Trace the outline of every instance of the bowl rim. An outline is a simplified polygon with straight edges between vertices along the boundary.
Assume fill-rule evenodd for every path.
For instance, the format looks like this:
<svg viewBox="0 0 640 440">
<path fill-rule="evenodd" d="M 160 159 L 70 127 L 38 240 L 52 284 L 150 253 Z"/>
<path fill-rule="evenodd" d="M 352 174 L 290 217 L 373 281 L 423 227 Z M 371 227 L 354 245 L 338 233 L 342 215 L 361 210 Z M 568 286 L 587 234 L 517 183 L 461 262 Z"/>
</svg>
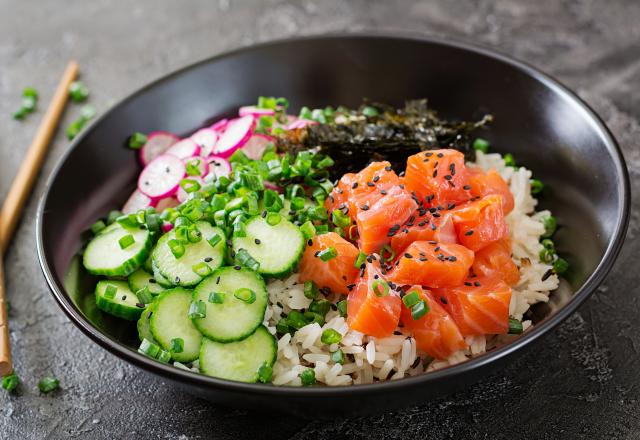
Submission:
<svg viewBox="0 0 640 440">
<path fill-rule="evenodd" d="M 624 157 L 616 139 L 596 112 L 575 93 L 551 76 L 527 63 L 488 47 L 455 39 L 410 32 L 367 31 L 350 33 L 340 32 L 278 39 L 241 47 L 195 62 L 163 76 L 134 91 L 108 109 L 75 139 L 58 161 L 47 179 L 45 189 L 38 203 L 36 223 L 36 239 L 38 259 L 47 283 L 58 305 L 75 325 L 88 337 L 111 353 L 138 367 L 167 379 L 193 385 L 226 391 L 264 395 L 302 398 L 343 396 L 347 393 L 360 396 L 431 383 L 445 378 L 450 379 L 508 357 L 536 340 L 558 325 L 576 310 L 598 287 L 611 269 L 623 245 L 629 220 L 630 206 L 630 181 Z M 597 131 L 612 156 L 620 188 L 621 208 L 618 212 L 612 240 L 608 243 L 603 256 L 593 272 L 574 293 L 568 303 L 551 316 L 535 326 L 528 332 L 507 344 L 464 362 L 435 371 L 399 380 L 337 387 L 310 387 L 272 386 L 224 380 L 177 368 L 169 364 L 163 364 L 138 353 L 103 333 L 86 319 L 70 299 L 64 287 L 56 281 L 52 268 L 45 256 L 43 237 L 43 216 L 51 187 L 67 159 L 91 130 L 106 117 L 131 100 L 160 84 L 167 82 L 193 69 L 228 57 L 269 47 L 310 40 L 337 40 L 342 39 L 381 39 L 416 42 L 445 46 L 490 58 L 508 65 L 540 82 L 575 107 Z"/>
</svg>

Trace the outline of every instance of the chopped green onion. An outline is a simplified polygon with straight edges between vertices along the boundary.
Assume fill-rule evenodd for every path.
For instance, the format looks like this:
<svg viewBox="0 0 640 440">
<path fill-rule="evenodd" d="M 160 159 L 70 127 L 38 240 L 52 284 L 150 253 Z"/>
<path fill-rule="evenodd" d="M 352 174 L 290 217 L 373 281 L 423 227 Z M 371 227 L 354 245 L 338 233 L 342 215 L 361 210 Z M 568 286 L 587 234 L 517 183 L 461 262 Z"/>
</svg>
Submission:
<svg viewBox="0 0 640 440">
<path fill-rule="evenodd" d="M 328 345 L 336 343 L 338 343 L 342 340 L 342 336 L 339 332 L 334 329 L 330 328 L 323 330 L 321 337 L 321 342 Z"/>
<path fill-rule="evenodd" d="M 25 87 L 27 88 L 23 89 L 22 96 L 24 97 L 28 97 L 36 99 L 38 99 L 39 96 L 37 91 L 35 88 L 31 87 Z"/>
<path fill-rule="evenodd" d="M 188 311 L 188 315 L 190 319 L 199 318 L 206 318 L 206 305 L 203 300 L 192 301 Z"/>
<path fill-rule="evenodd" d="M 247 235 L 246 230 L 246 226 L 244 222 L 244 216 L 237 216 L 233 223 L 233 229 L 232 236 L 235 237 L 246 237 Z"/>
<path fill-rule="evenodd" d="M 325 156 L 323 159 L 318 162 L 316 166 L 321 169 L 330 167 L 334 165 L 335 164 L 334 160 L 330 157 L 329 156 Z"/>
<path fill-rule="evenodd" d="M 192 176 L 200 176 L 201 174 L 200 167 L 201 163 L 201 159 L 191 159 L 186 162 L 186 171 L 187 175 Z"/>
<path fill-rule="evenodd" d="M 542 217 L 541 221 L 544 227 L 545 231 L 542 235 L 543 238 L 548 238 L 552 236 L 555 232 L 557 228 L 557 222 L 554 216 L 553 216 Z"/>
<path fill-rule="evenodd" d="M 343 351 L 341 349 L 337 349 L 336 351 L 331 352 L 330 356 L 332 361 L 337 364 L 344 364 L 345 358 Z"/>
<path fill-rule="evenodd" d="M 315 225 L 316 236 L 317 235 L 321 235 L 327 233 L 329 230 L 328 225 L 322 224 L 320 225 Z"/>
<path fill-rule="evenodd" d="M 233 164 L 233 163 L 246 164 L 250 162 L 250 160 L 246 154 L 241 149 L 237 149 L 229 158 L 229 162 Z"/>
<path fill-rule="evenodd" d="M 316 323 L 321 326 L 323 326 L 325 322 L 324 316 L 321 315 L 317 313 L 309 311 L 305 311 L 303 315 L 308 321 L 308 323 Z"/>
<path fill-rule="evenodd" d="M 184 191 L 188 194 L 195 192 L 201 189 L 201 186 L 199 182 L 195 180 L 191 179 L 183 179 L 180 183 L 180 185 Z"/>
<path fill-rule="evenodd" d="M 322 109 L 314 109 L 311 114 L 312 119 L 322 124 L 326 124 L 327 120 Z"/>
<path fill-rule="evenodd" d="M 424 300 L 420 300 L 420 301 L 411 307 L 411 315 L 413 320 L 417 320 L 424 316 L 430 310 L 428 306 Z"/>
<path fill-rule="evenodd" d="M 490 143 L 486 140 L 482 138 L 476 138 L 473 143 L 473 146 L 474 150 L 480 151 L 484 153 L 488 153 L 490 147 Z"/>
<path fill-rule="evenodd" d="M 106 289 L 105 287 L 104 298 L 107 299 L 113 299 L 117 293 L 117 289 L 115 286 L 111 285 L 107 285 Z"/>
<path fill-rule="evenodd" d="M 15 390 L 18 386 L 20 382 L 19 378 L 14 371 L 10 374 L 6 375 L 2 377 L 2 388 L 6 390 L 7 392 L 11 392 Z"/>
<path fill-rule="evenodd" d="M 293 197 L 291 200 L 290 205 L 292 210 L 297 211 L 302 210 L 305 206 L 305 199 L 301 197 Z"/>
<path fill-rule="evenodd" d="M 340 210 L 336 209 L 332 211 L 332 220 L 335 225 L 339 227 L 344 228 L 348 227 L 351 223 L 351 219 Z"/>
<path fill-rule="evenodd" d="M 535 195 L 536 194 L 538 194 L 542 192 L 544 188 L 544 185 L 540 180 L 536 179 L 532 179 L 530 185 L 531 183 L 531 193 Z"/>
<path fill-rule="evenodd" d="M 316 382 L 315 371 L 312 369 L 308 368 L 301 372 L 299 376 L 301 380 L 302 385 L 305 386 L 311 386 L 317 383 Z"/>
<path fill-rule="evenodd" d="M 408 293 L 402 298 L 402 300 L 404 304 L 407 308 L 410 308 L 417 304 L 421 299 L 417 291 L 413 291 Z"/>
<path fill-rule="evenodd" d="M 569 264 L 565 259 L 558 257 L 553 263 L 553 269 L 555 273 L 561 275 L 565 273 L 566 273 L 569 268 Z"/>
<path fill-rule="evenodd" d="M 135 242 L 133 235 L 129 234 L 126 235 L 120 238 L 118 242 L 121 249 L 125 249 L 134 244 Z"/>
<path fill-rule="evenodd" d="M 300 226 L 300 230 L 306 239 L 310 239 L 314 237 L 316 232 L 316 230 L 312 222 L 310 221 L 306 221 L 305 223 Z"/>
<path fill-rule="evenodd" d="M 328 214 L 326 209 L 322 206 L 315 206 L 313 207 L 309 207 L 307 211 L 307 214 L 310 220 L 314 220 L 325 221 L 328 219 Z"/>
<path fill-rule="evenodd" d="M 130 136 L 128 144 L 129 148 L 134 149 L 139 149 L 145 145 L 147 141 L 147 136 L 142 133 L 138 132 L 135 132 Z"/>
<path fill-rule="evenodd" d="M 337 257 L 338 254 L 336 250 L 333 246 L 331 246 L 318 252 L 316 255 L 319 258 L 323 261 L 326 262 L 336 257 Z"/>
<path fill-rule="evenodd" d="M 226 212 L 223 210 L 219 210 L 214 212 L 214 222 L 216 226 L 220 227 L 224 227 L 226 224 Z"/>
<path fill-rule="evenodd" d="M 209 294 L 208 301 L 211 303 L 217 304 L 221 304 L 224 303 L 225 295 L 226 297 L 225 293 L 221 292 L 212 292 Z"/>
<path fill-rule="evenodd" d="M 272 377 L 273 373 L 273 368 L 270 366 L 265 362 L 263 362 L 258 369 L 257 373 L 258 381 L 263 383 L 267 383 L 271 382 Z"/>
<path fill-rule="evenodd" d="M 504 160 L 506 166 L 512 167 L 516 167 L 516 164 L 512 154 L 510 153 L 508 153 L 503 156 L 503 160 Z"/>
<path fill-rule="evenodd" d="M 197 243 L 202 240 L 202 234 L 195 224 L 193 224 L 188 227 L 187 232 L 187 238 L 190 243 Z"/>
<path fill-rule="evenodd" d="M 539 257 L 541 261 L 545 263 L 549 263 L 553 262 L 554 254 L 555 256 L 555 251 L 550 249 L 542 249 L 539 254 Z"/>
<path fill-rule="evenodd" d="M 217 233 L 213 232 L 215 233 L 206 241 L 210 244 L 211 247 L 216 247 L 216 245 L 222 241 L 222 237 Z"/>
<path fill-rule="evenodd" d="M 38 387 L 41 392 L 46 394 L 51 392 L 59 388 L 60 381 L 56 378 L 51 376 L 46 376 L 40 380 L 38 384 Z"/>
<path fill-rule="evenodd" d="M 113 223 L 124 214 L 120 211 L 116 210 L 111 210 L 113 211 L 110 211 L 107 217 L 107 225 L 111 225 Z"/>
<path fill-rule="evenodd" d="M 164 350 L 160 350 L 160 351 L 157 358 L 156 359 L 161 362 L 163 363 L 167 363 L 171 360 L 171 356 L 170 352 Z"/>
<path fill-rule="evenodd" d="M 173 338 L 170 342 L 170 352 L 173 353 L 182 353 L 184 350 L 184 340 L 181 338 Z"/>
<path fill-rule="evenodd" d="M 140 303 L 145 304 L 150 304 L 153 300 L 153 296 L 150 292 L 148 286 L 144 286 L 144 287 L 140 289 L 136 292 L 135 293 Z"/>
<path fill-rule="evenodd" d="M 365 106 L 362 110 L 362 114 L 365 116 L 370 117 L 374 117 L 379 115 L 379 111 L 374 107 L 370 106 Z"/>
<path fill-rule="evenodd" d="M 240 174 L 241 180 L 245 187 L 252 191 L 260 191 L 264 189 L 264 185 L 263 180 L 258 174 L 245 172 Z"/>
<path fill-rule="evenodd" d="M 287 318 L 283 318 L 278 321 L 276 325 L 276 329 L 277 333 L 281 334 L 285 334 L 290 332 L 290 330 L 289 326 L 287 322 Z"/>
<path fill-rule="evenodd" d="M 288 187 L 287 186 L 286 193 L 287 194 L 289 199 L 292 199 L 296 197 L 300 197 L 304 198 L 305 194 L 304 190 L 302 186 L 298 184 L 295 184 Z"/>
<path fill-rule="evenodd" d="M 286 321 L 287 325 L 297 330 L 307 325 L 308 323 L 301 312 L 297 310 L 292 310 L 287 316 Z"/>
<path fill-rule="evenodd" d="M 82 118 L 87 122 L 95 117 L 97 113 L 95 107 L 92 105 L 86 105 L 82 107 L 81 112 L 81 118 Z"/>
<path fill-rule="evenodd" d="M 304 106 L 303 106 L 300 111 L 299 116 L 300 119 L 312 119 L 312 116 L 311 111 L 308 107 Z"/>
<path fill-rule="evenodd" d="M 92 225 L 90 229 L 93 234 L 96 235 L 104 229 L 106 228 L 106 225 L 104 221 L 100 220 L 98 220 Z"/>
<path fill-rule="evenodd" d="M 253 304 L 256 300 L 256 294 L 253 290 L 246 288 L 240 288 L 234 292 L 234 297 L 248 304 Z"/>
<path fill-rule="evenodd" d="M 170 239 L 167 243 L 172 253 L 176 259 L 177 259 L 181 258 L 184 254 L 186 250 L 184 246 L 181 241 L 174 239 Z"/>
<path fill-rule="evenodd" d="M 355 241 L 357 239 L 358 235 L 358 230 L 356 225 L 351 225 L 348 230 L 348 236 L 349 240 Z"/>
<path fill-rule="evenodd" d="M 555 250 L 555 246 L 553 241 L 550 239 L 546 238 L 541 241 L 541 243 L 545 249 L 547 249 L 553 251 Z"/>
<path fill-rule="evenodd" d="M 266 219 L 267 223 L 271 226 L 275 226 L 280 223 L 281 219 L 282 219 L 280 214 L 272 212 L 267 215 Z"/>
<path fill-rule="evenodd" d="M 347 313 L 348 305 L 347 300 L 342 300 L 337 303 L 337 308 L 340 315 L 340 316 L 344 318 L 347 317 Z"/>
<path fill-rule="evenodd" d="M 396 255 L 395 251 L 388 245 L 386 245 L 381 248 L 380 253 L 380 258 L 381 258 L 383 262 L 387 262 L 391 261 L 395 259 Z M 385 255 L 385 251 L 388 255 L 386 258 Z"/>
<path fill-rule="evenodd" d="M 205 262 L 201 262 L 199 263 L 198 263 L 192 267 L 192 271 L 201 277 L 206 277 L 212 273 L 213 271 L 210 266 L 206 263 Z"/>
<path fill-rule="evenodd" d="M 174 226 L 177 228 L 182 227 L 186 227 L 190 226 L 192 222 L 186 217 L 184 216 L 178 216 L 174 221 Z"/>
<path fill-rule="evenodd" d="M 23 90 L 22 96 L 23 96 L 21 105 L 20 109 L 13 114 L 13 117 L 18 120 L 22 120 L 29 114 L 35 111 L 38 98 L 38 92 L 34 88 L 28 87 Z"/>
<path fill-rule="evenodd" d="M 120 216 L 116 220 L 119 224 L 125 228 L 137 228 L 139 225 L 138 217 L 134 214 L 132 212 L 132 214 Z"/>
<path fill-rule="evenodd" d="M 150 341 L 145 338 L 141 343 L 138 349 L 138 352 L 152 358 L 164 363 L 168 363 L 171 358 L 170 353 L 162 349 L 156 344 Z"/>
<path fill-rule="evenodd" d="M 360 251 L 354 263 L 354 267 L 356 268 L 360 268 L 365 262 L 367 257 L 367 254 L 361 251 Z"/>
<path fill-rule="evenodd" d="M 84 102 L 88 97 L 90 92 L 87 86 L 83 82 L 79 81 L 75 81 L 70 84 L 68 92 L 69 92 L 69 96 L 71 100 L 77 103 Z"/>
<path fill-rule="evenodd" d="M 390 289 L 388 283 L 383 280 L 379 279 L 374 281 L 372 285 L 372 289 L 374 293 L 377 297 L 384 297 L 389 295 L 389 291 Z"/>
<path fill-rule="evenodd" d="M 319 294 L 319 290 L 318 288 L 313 281 L 305 281 L 304 286 L 304 296 L 310 299 L 315 299 L 317 298 Z"/>
<path fill-rule="evenodd" d="M 522 322 L 518 320 L 513 318 L 509 318 L 508 333 L 511 334 L 521 334 L 523 331 L 523 327 Z"/>
<path fill-rule="evenodd" d="M 254 271 L 258 271 L 260 267 L 260 263 L 252 257 L 246 249 L 242 248 L 236 252 L 235 258 L 237 262 L 246 267 Z"/>
<path fill-rule="evenodd" d="M 325 299 L 317 299 L 312 301 L 308 308 L 308 310 L 312 312 L 317 313 L 323 317 L 327 314 L 331 307 L 331 303 Z"/>
</svg>

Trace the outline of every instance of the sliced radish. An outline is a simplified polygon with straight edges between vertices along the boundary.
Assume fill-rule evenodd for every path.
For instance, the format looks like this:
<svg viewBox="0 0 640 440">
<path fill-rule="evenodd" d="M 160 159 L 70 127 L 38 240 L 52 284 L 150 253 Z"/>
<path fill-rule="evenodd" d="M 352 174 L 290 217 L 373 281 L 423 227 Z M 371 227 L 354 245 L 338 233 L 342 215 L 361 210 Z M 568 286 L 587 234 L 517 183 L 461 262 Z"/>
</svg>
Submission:
<svg viewBox="0 0 640 440">
<path fill-rule="evenodd" d="M 147 165 L 140 175 L 138 181 L 138 189 L 143 193 L 152 199 L 160 199 L 172 196 L 177 190 L 181 181 L 185 174 L 185 165 L 181 159 L 170 154 L 163 154 Z"/>
<path fill-rule="evenodd" d="M 229 120 L 225 118 L 213 123 L 210 128 L 215 131 L 219 133 L 223 132 L 226 128 L 227 124 L 228 126 Z"/>
<path fill-rule="evenodd" d="M 274 183 L 269 181 L 264 180 L 263 183 L 265 187 L 266 188 L 279 192 L 283 191 L 282 190 L 282 188 Z"/>
<path fill-rule="evenodd" d="M 254 133 L 249 139 L 242 148 L 242 150 L 250 159 L 257 160 L 261 159 L 264 152 L 268 145 L 273 143 L 274 139 L 270 136 L 259 133 Z"/>
<path fill-rule="evenodd" d="M 303 128 L 309 125 L 316 125 L 319 123 L 318 122 L 311 120 L 303 119 L 299 119 L 289 124 L 286 128 L 288 130 Z"/>
<path fill-rule="evenodd" d="M 243 106 L 245 107 L 240 107 L 239 112 L 239 116 L 243 116 L 252 115 L 257 117 L 262 116 L 270 116 L 275 115 L 275 110 L 271 109 L 260 108 L 255 106 Z"/>
<path fill-rule="evenodd" d="M 167 222 L 163 222 L 162 227 L 163 232 L 167 233 L 168 232 L 172 230 L 174 226 L 172 223 Z"/>
<path fill-rule="evenodd" d="M 187 193 L 181 185 L 178 190 L 177 193 L 176 197 L 179 202 L 182 203 L 188 199 L 189 197 L 189 193 Z M 186 180 L 194 181 L 198 183 L 201 188 L 204 184 L 204 180 L 202 178 L 195 176 L 186 176 L 185 179 Z"/>
<path fill-rule="evenodd" d="M 252 131 L 254 124 L 254 118 L 251 116 L 243 116 L 229 122 L 225 131 L 219 139 L 214 149 L 214 154 L 224 157 L 229 157 L 236 150 L 244 145 L 252 135 Z"/>
<path fill-rule="evenodd" d="M 125 214 L 129 214 L 138 212 L 138 211 L 155 205 L 151 198 L 141 192 L 140 190 L 136 189 L 130 196 L 129 198 L 122 208 L 122 212 Z"/>
<path fill-rule="evenodd" d="M 205 177 L 205 181 L 211 181 L 219 177 L 224 176 L 228 176 L 231 172 L 231 166 L 229 162 L 225 159 L 221 157 L 211 156 L 207 159 L 209 163 L 209 173 Z"/>
<path fill-rule="evenodd" d="M 188 158 L 183 160 L 185 163 L 185 167 L 188 167 L 190 165 L 196 166 L 201 173 L 197 177 L 202 177 L 206 175 L 209 171 L 209 164 L 208 160 L 203 157 L 199 156 Z"/>
<path fill-rule="evenodd" d="M 173 208 L 179 205 L 181 203 L 174 197 L 168 197 L 162 199 L 158 201 L 157 206 L 156 204 L 155 208 L 158 213 L 164 212 L 163 211 L 168 208 Z"/>
<path fill-rule="evenodd" d="M 212 151 L 219 137 L 218 133 L 214 130 L 210 128 L 207 128 L 196 131 L 190 138 L 201 148 L 200 155 L 205 157 L 209 155 Z"/>
<path fill-rule="evenodd" d="M 145 166 L 157 157 L 164 153 L 168 149 L 179 141 L 178 137 L 170 133 L 161 131 L 156 131 L 151 133 L 147 137 L 147 141 L 143 147 L 139 151 L 139 157 L 143 166 Z"/>
<path fill-rule="evenodd" d="M 185 138 L 174 145 L 166 151 L 166 154 L 170 154 L 179 158 L 183 159 L 199 155 L 201 148 L 195 141 L 190 138 Z"/>
</svg>

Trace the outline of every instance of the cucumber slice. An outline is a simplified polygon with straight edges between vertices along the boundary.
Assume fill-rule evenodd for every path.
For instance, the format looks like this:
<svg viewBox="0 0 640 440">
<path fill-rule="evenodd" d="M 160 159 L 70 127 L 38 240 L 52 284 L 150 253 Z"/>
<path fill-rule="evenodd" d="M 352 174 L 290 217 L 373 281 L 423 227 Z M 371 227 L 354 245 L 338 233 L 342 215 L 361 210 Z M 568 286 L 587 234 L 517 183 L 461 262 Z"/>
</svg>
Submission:
<svg viewBox="0 0 640 440">
<path fill-rule="evenodd" d="M 128 277 L 128 283 L 131 291 L 135 293 L 144 288 L 147 287 L 150 293 L 154 295 L 158 295 L 166 289 L 159 284 L 151 274 L 146 271 L 142 269 L 138 269 Z"/>
<path fill-rule="evenodd" d="M 96 303 L 97 307 L 103 311 L 110 314 L 131 321 L 138 320 L 145 306 L 139 307 L 140 303 L 137 296 L 130 289 L 126 281 L 104 280 L 98 282 L 95 289 Z M 113 288 L 115 288 L 115 294 L 112 298 L 109 293 L 113 292 Z"/>
<path fill-rule="evenodd" d="M 136 228 L 125 228 L 115 221 L 92 239 L 84 252 L 83 263 L 88 272 L 95 275 L 116 276 L 127 276 L 140 267 L 149 255 L 151 244 L 151 237 L 148 230 Z M 135 239 L 134 243 L 122 249 L 119 240 L 129 234 Z"/>
<path fill-rule="evenodd" d="M 280 276 L 288 274 L 294 267 L 301 257 L 304 249 L 304 237 L 297 226 L 282 217 L 278 224 L 273 226 L 260 216 L 256 216 L 246 223 L 246 237 L 233 237 L 233 250 L 237 253 L 244 248 L 260 265 L 258 272 L 265 275 Z"/>
<path fill-rule="evenodd" d="M 268 297 L 265 284 L 261 276 L 252 270 L 244 268 L 237 270 L 231 267 L 225 267 L 217 270 L 210 276 L 204 279 L 196 288 L 193 295 L 193 301 L 202 300 L 206 305 L 206 316 L 202 318 L 193 318 L 194 324 L 199 331 L 212 340 L 219 342 L 229 342 L 241 340 L 252 334 L 264 320 Z M 234 296 L 235 292 L 241 288 L 249 289 L 255 293 L 255 301 L 250 304 Z M 209 301 L 209 296 L 215 292 L 222 294 L 218 298 L 223 303 L 216 303 Z"/>
<path fill-rule="evenodd" d="M 159 285 L 165 288 L 165 289 L 170 288 L 176 287 L 173 283 L 162 275 L 159 271 L 155 264 L 152 264 L 152 267 L 153 277 Z"/>
<path fill-rule="evenodd" d="M 197 222 L 197 226 L 202 234 L 202 238 L 199 242 L 184 244 L 185 252 L 179 259 L 174 256 L 168 244 L 169 240 L 176 239 L 175 231 L 171 231 L 160 238 L 152 255 L 154 265 L 163 276 L 172 283 L 185 287 L 193 286 L 199 283 L 203 277 L 193 271 L 193 267 L 198 264 L 205 263 L 213 270 L 221 266 L 224 258 L 225 244 L 225 234 L 220 228 L 214 227 L 206 222 Z M 219 234 L 223 238 L 213 247 L 206 241 L 215 234 Z"/>
<path fill-rule="evenodd" d="M 153 313 L 153 302 L 143 311 L 137 323 L 137 329 L 140 342 L 145 339 L 157 344 L 157 342 L 154 338 L 151 332 L 150 325 L 150 318 Z"/>
<path fill-rule="evenodd" d="M 181 338 L 184 343 L 184 350 L 180 353 L 172 353 L 172 359 L 182 362 L 190 362 L 198 358 L 202 336 L 189 317 L 188 313 L 192 298 L 192 291 L 178 287 L 164 292 L 154 300 L 153 314 L 150 319 L 150 327 L 152 335 L 162 348 L 169 351 L 171 347 L 171 341 L 176 338 Z"/>
<path fill-rule="evenodd" d="M 152 249 L 149 256 L 145 261 L 142 266 L 143 269 L 150 273 L 154 272 L 153 271 L 153 268 L 151 255 L 153 251 L 153 249 Z"/>
<path fill-rule="evenodd" d="M 203 338 L 200 350 L 200 372 L 207 375 L 224 379 L 246 382 L 256 382 L 258 378 L 258 369 L 264 364 L 271 367 L 275 362 L 277 349 L 276 340 L 264 326 L 259 326 L 253 334 L 244 340 L 225 344 L 213 341 L 207 338 Z"/>
</svg>

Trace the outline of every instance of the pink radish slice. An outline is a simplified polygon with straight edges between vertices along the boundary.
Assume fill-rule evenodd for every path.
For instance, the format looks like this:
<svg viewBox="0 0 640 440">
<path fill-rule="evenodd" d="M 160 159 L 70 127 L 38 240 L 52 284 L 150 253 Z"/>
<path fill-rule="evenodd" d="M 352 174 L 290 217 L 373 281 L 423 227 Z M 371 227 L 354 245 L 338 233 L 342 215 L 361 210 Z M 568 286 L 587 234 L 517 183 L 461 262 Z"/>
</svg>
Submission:
<svg viewBox="0 0 640 440">
<path fill-rule="evenodd" d="M 206 175 L 209 171 L 209 164 L 208 160 L 200 156 L 188 158 L 183 160 L 186 166 L 190 164 L 196 166 L 200 171 L 198 177 L 202 177 Z"/>
<path fill-rule="evenodd" d="M 248 141 L 251 136 L 254 123 L 254 118 L 251 116 L 244 116 L 230 121 L 225 131 L 219 139 L 214 149 L 214 154 L 224 157 L 229 157 L 236 150 L 244 145 Z"/>
<path fill-rule="evenodd" d="M 315 121 L 303 119 L 299 119 L 289 124 L 286 129 L 289 130 L 303 128 L 309 125 L 314 125 L 319 124 Z"/>
<path fill-rule="evenodd" d="M 127 201 L 122 208 L 122 212 L 125 214 L 129 214 L 138 212 L 140 210 L 145 209 L 149 207 L 155 206 L 151 198 L 141 192 L 140 190 L 136 189 L 131 195 Z"/>
<path fill-rule="evenodd" d="M 223 132 L 226 128 L 227 124 L 228 126 L 229 120 L 225 118 L 214 123 L 210 128 L 215 131 L 219 133 Z"/>
<path fill-rule="evenodd" d="M 209 163 L 209 172 L 205 178 L 205 181 L 210 181 L 216 178 L 223 176 L 228 176 L 231 172 L 231 166 L 229 162 L 225 159 L 221 157 L 211 156 L 207 159 Z"/>
<path fill-rule="evenodd" d="M 265 180 L 263 183 L 265 187 L 266 188 L 279 192 L 281 192 L 281 187 L 271 182 Z"/>
<path fill-rule="evenodd" d="M 158 201 L 157 206 L 156 204 L 155 208 L 158 213 L 164 212 L 163 211 L 168 208 L 173 208 L 179 205 L 181 203 L 174 197 L 168 197 Z"/>
<path fill-rule="evenodd" d="M 190 137 L 194 142 L 201 147 L 200 155 L 205 157 L 209 155 L 212 151 L 219 137 L 217 132 L 210 128 L 206 128 L 197 131 Z"/>
<path fill-rule="evenodd" d="M 256 107 L 254 106 L 243 106 L 245 107 L 240 107 L 239 112 L 239 116 L 243 116 L 252 115 L 257 117 L 262 116 L 270 116 L 275 115 L 275 110 Z"/>
<path fill-rule="evenodd" d="M 183 159 L 199 155 L 201 149 L 199 145 L 193 140 L 189 138 L 185 138 L 174 145 L 166 151 L 166 154 L 170 154 L 179 158 Z"/>
<path fill-rule="evenodd" d="M 257 134 L 252 135 L 242 148 L 242 150 L 250 159 L 257 160 L 261 159 L 264 152 L 268 145 L 273 143 L 274 139 L 270 136 L 259 133 L 255 133 Z"/>
<path fill-rule="evenodd" d="M 170 154 L 163 154 L 147 165 L 140 175 L 138 181 L 138 189 L 143 193 L 152 199 L 160 199 L 172 196 L 177 190 L 181 181 L 185 174 L 185 165 L 181 159 Z"/>
<path fill-rule="evenodd" d="M 170 133 L 161 131 L 156 131 L 151 133 L 147 137 L 147 141 L 143 147 L 139 151 L 139 156 L 141 163 L 145 166 L 168 149 L 179 141 L 178 137 Z"/>
<path fill-rule="evenodd" d="M 162 227 L 163 232 L 167 233 L 168 232 L 172 230 L 174 226 L 171 223 L 167 222 L 163 222 Z"/>
<path fill-rule="evenodd" d="M 180 186 L 177 192 L 176 198 L 181 204 L 189 198 L 189 193 L 186 192 L 182 186 Z M 196 181 L 200 186 L 201 188 L 204 184 L 204 180 L 202 178 L 195 176 L 187 176 L 186 175 L 185 180 Z"/>
</svg>

